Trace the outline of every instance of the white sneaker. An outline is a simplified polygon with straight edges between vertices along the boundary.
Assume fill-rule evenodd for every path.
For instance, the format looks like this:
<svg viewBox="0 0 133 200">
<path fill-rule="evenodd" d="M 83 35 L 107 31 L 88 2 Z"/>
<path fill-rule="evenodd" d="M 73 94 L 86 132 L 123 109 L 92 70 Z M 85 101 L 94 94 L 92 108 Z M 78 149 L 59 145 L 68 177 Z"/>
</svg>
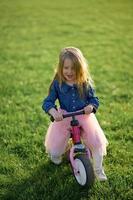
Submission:
<svg viewBox="0 0 133 200">
<path fill-rule="evenodd" d="M 107 179 L 107 177 L 103 169 L 97 169 L 99 170 L 95 170 L 95 174 L 98 180 L 101 181 L 106 181 Z"/>
<path fill-rule="evenodd" d="M 62 162 L 62 158 L 60 157 L 51 155 L 50 158 L 53 163 L 57 165 L 58 165 Z"/>
</svg>

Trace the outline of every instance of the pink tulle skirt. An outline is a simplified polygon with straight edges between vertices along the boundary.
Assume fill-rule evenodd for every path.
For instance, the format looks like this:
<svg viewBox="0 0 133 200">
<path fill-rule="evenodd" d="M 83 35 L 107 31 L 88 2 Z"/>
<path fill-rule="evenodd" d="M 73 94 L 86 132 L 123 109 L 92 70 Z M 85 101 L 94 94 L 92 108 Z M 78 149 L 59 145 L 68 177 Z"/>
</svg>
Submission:
<svg viewBox="0 0 133 200">
<path fill-rule="evenodd" d="M 78 119 L 79 123 L 82 128 L 81 135 L 83 141 L 87 148 L 88 147 L 91 151 L 91 152 L 98 151 L 99 151 L 100 154 L 105 155 L 106 155 L 106 148 L 108 144 L 108 142 L 105 136 L 103 131 L 100 126 L 95 115 L 96 114 L 91 113 L 90 115 L 80 115 L 75 117 Z M 66 117 L 63 121 L 55 122 L 51 122 L 51 123 L 46 134 L 44 143 L 47 153 L 54 155 L 60 156 L 61 155 L 65 152 L 66 147 L 67 147 L 70 136 L 69 133 L 71 117 L 67 118 Z"/>
</svg>

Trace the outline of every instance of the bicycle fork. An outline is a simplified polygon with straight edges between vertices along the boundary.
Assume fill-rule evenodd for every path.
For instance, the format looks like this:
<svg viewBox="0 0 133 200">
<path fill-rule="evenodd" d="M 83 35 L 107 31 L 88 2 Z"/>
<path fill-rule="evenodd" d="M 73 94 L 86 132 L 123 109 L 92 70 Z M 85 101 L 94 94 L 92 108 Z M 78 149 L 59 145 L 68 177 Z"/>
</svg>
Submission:
<svg viewBox="0 0 133 200">
<path fill-rule="evenodd" d="M 74 145 L 71 147 L 70 152 L 70 161 L 73 168 L 75 174 L 79 173 L 77 167 L 75 165 L 74 158 L 76 154 L 87 154 L 87 155 L 89 159 L 91 155 L 90 154 L 89 148 L 88 150 L 85 146 L 85 145 L 82 144 L 80 134 L 81 136 L 81 127 L 79 125 L 78 119 L 77 121 L 73 115 L 71 123 L 71 128 L 72 126 L 70 133 L 71 131 L 71 135 L 72 139 Z"/>
</svg>

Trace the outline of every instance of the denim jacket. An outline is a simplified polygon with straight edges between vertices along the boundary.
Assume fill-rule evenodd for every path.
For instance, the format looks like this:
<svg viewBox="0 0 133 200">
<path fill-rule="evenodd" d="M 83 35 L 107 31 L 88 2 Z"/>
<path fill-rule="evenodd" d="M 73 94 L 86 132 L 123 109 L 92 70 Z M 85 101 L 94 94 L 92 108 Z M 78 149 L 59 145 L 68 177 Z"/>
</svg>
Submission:
<svg viewBox="0 0 133 200">
<path fill-rule="evenodd" d="M 48 113 L 48 111 L 52 108 L 56 108 L 55 101 L 58 99 L 61 110 L 62 109 L 68 112 L 74 112 L 82 109 L 86 106 L 90 104 L 93 105 L 94 109 L 94 111 L 95 113 L 99 105 L 99 101 L 97 97 L 94 94 L 94 89 L 91 87 L 89 87 L 85 94 L 84 98 L 81 98 L 78 91 L 77 85 L 75 84 L 72 86 L 71 86 L 66 83 L 64 81 L 60 87 L 58 80 L 54 80 L 53 82 L 48 96 L 44 99 L 42 107 L 45 112 Z"/>
</svg>

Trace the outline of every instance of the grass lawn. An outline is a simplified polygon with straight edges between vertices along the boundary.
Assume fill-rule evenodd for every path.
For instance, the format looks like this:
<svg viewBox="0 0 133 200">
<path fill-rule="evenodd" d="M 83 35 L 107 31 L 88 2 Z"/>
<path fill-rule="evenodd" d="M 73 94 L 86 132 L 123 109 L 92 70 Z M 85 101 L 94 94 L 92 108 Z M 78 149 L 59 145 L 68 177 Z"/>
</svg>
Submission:
<svg viewBox="0 0 133 200">
<path fill-rule="evenodd" d="M 51 1 L 45 0 L 24 0 L 0 1 L 0 138 L 0 199 L 5 200 L 102 200 L 131 200 L 133 197 L 133 166 L 133 159 L 132 155 L 133 151 L 133 109 L 131 104 L 133 101 L 133 59 L 133 0 L 81 0 L 55 0 Z M 57 61 L 60 49 L 66 46 L 74 46 L 80 48 L 89 62 L 90 66 L 90 70 L 96 85 L 96 91 L 101 103 L 99 110 L 96 115 L 109 141 L 108 154 L 104 162 L 104 166 L 109 180 L 103 184 L 96 181 L 94 187 L 90 189 L 84 189 L 78 186 L 73 177 L 69 166 L 65 159 L 60 167 L 55 166 L 49 162 L 43 146 L 43 139 L 50 122 L 49 118 L 41 109 L 43 98 L 47 95 L 48 87 L 53 75 L 54 67 Z"/>
</svg>

